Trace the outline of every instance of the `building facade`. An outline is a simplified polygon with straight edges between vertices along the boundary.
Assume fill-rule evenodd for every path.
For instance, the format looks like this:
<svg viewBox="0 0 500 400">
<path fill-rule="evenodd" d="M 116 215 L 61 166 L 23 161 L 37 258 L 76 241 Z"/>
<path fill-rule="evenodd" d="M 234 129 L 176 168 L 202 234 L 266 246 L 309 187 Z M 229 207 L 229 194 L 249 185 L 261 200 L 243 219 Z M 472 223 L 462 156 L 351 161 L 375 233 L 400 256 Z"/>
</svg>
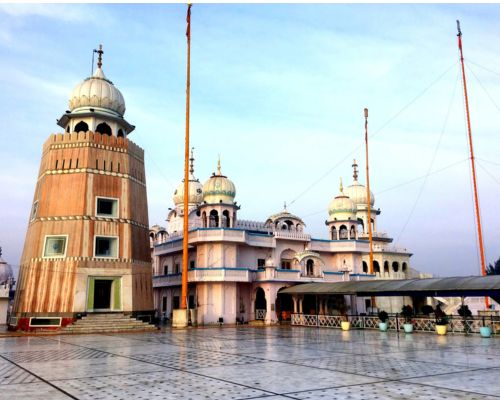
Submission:
<svg viewBox="0 0 500 400">
<path fill-rule="evenodd" d="M 104 74 L 100 49 L 98 66 L 94 74 L 75 87 L 69 101 L 69 108 L 58 121 L 65 133 L 51 134 L 44 145 L 20 267 L 11 325 L 18 329 L 30 330 L 40 328 L 64 326 L 74 321 L 77 314 L 97 312 L 121 312 L 134 315 L 152 313 L 153 307 L 151 277 L 151 260 L 148 248 L 148 215 L 143 150 L 127 138 L 135 127 L 124 120 L 125 104 L 122 94 Z"/>
<path fill-rule="evenodd" d="M 391 246 L 392 238 L 378 230 L 377 221 L 380 210 L 374 209 L 374 195 L 370 195 L 374 249 L 374 274 L 369 273 L 368 211 L 366 187 L 358 182 L 357 165 L 354 161 L 354 179 L 352 184 L 344 189 L 341 182 L 339 193 L 328 206 L 327 239 L 312 238 L 307 232 L 304 220 L 285 209 L 260 221 L 248 221 L 239 219 L 240 206 L 235 202 L 236 191 L 235 184 L 221 172 L 220 160 L 216 171 L 203 185 L 194 177 L 193 156 L 191 156 L 191 170 L 189 186 L 189 295 L 189 308 L 196 310 L 192 315 L 192 322 L 200 324 L 261 320 L 269 324 L 288 318 L 292 312 L 335 313 L 346 302 L 351 313 L 364 312 L 374 306 L 369 299 L 324 298 L 318 300 L 306 297 L 291 297 L 279 293 L 280 289 L 300 283 L 366 279 L 403 279 L 410 274 L 410 253 L 404 249 L 397 249 Z M 166 229 L 155 224 L 150 231 L 150 240 L 153 262 L 153 284 L 155 308 L 159 314 L 167 317 L 180 305 L 183 225 L 183 182 L 173 195 L 174 206 L 168 214 Z M 377 308 L 398 312 L 406 299 L 377 298 Z"/>
</svg>

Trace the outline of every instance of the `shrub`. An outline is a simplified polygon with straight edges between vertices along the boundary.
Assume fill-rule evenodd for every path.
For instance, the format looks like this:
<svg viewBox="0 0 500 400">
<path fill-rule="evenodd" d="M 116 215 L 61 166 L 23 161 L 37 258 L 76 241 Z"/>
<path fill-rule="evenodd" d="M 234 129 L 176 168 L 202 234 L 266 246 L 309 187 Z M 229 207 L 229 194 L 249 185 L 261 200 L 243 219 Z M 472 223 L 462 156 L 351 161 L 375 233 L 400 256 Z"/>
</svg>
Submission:
<svg viewBox="0 0 500 400">
<path fill-rule="evenodd" d="M 388 313 L 382 310 L 378 314 L 378 318 L 379 318 L 381 322 L 385 323 L 388 319 Z"/>
<path fill-rule="evenodd" d="M 402 308 L 401 314 L 404 316 L 405 320 L 406 323 L 410 323 L 413 315 L 413 308 L 410 306 L 412 305 L 404 305 Z"/>
</svg>

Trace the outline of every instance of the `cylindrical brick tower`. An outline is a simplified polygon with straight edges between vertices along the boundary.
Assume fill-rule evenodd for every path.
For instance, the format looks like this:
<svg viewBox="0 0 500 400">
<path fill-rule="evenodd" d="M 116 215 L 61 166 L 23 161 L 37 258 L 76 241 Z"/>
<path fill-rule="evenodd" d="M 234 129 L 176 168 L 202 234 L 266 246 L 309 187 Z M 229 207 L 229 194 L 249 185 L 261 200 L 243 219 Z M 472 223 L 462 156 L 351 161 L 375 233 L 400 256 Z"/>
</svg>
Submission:
<svg viewBox="0 0 500 400">
<path fill-rule="evenodd" d="M 26 330 L 56 328 L 71 323 L 79 314 L 97 312 L 121 312 L 132 315 L 153 313 L 153 302 L 147 202 L 144 162 L 144 151 L 126 138 L 135 129 L 123 117 L 125 105 L 121 92 L 104 76 L 100 52 L 97 71 L 75 88 L 70 99 L 70 108 L 57 123 L 66 130 L 64 134 L 53 134 L 45 141 L 21 263 L 13 312 L 10 323 L 14 328 Z"/>
</svg>

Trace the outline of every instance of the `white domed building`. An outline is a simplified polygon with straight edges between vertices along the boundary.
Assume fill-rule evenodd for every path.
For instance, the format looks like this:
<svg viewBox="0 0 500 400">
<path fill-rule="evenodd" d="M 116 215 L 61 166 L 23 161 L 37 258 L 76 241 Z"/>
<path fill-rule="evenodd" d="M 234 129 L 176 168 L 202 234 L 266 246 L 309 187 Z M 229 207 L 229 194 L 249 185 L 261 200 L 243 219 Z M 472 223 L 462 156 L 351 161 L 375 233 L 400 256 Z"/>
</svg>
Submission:
<svg viewBox="0 0 500 400">
<path fill-rule="evenodd" d="M 283 210 L 260 221 L 241 220 L 238 216 L 241 207 L 236 203 L 236 185 L 222 172 L 219 159 L 217 171 L 208 178 L 199 192 L 201 186 L 197 180 L 190 181 L 189 202 L 189 242 L 188 279 L 189 307 L 197 310 L 194 324 L 215 324 L 222 320 L 228 323 L 257 320 L 270 324 L 282 320 L 289 320 L 293 313 L 314 313 L 327 314 L 333 312 L 331 299 L 319 298 L 317 303 L 312 296 L 292 296 L 280 293 L 281 289 L 298 283 L 387 278 L 404 278 L 408 274 L 410 253 L 394 249 L 389 246 L 392 239 L 377 233 L 374 237 L 376 263 L 400 266 L 396 269 L 382 270 L 370 274 L 367 268 L 369 245 L 365 232 L 367 207 L 366 187 L 358 182 L 356 162 L 353 184 L 344 189 L 341 182 L 339 194 L 333 198 L 328 207 L 326 238 L 314 238 L 305 231 L 306 225 L 303 219 L 287 210 L 286 203 Z M 177 216 L 183 206 L 183 190 L 180 186 L 174 196 L 174 208 L 169 215 L 167 231 L 178 233 L 155 242 L 152 253 L 154 273 L 153 281 L 155 306 L 159 314 L 169 317 L 174 309 L 178 308 L 181 294 L 182 236 L 181 219 L 169 218 L 175 212 Z M 370 305 L 370 299 L 358 298 L 351 306 L 352 312 L 366 312 Z M 388 303 L 383 305 L 387 311 L 399 311 L 399 304 Z M 373 220 L 380 212 L 374 209 L 374 196 L 370 195 Z"/>
</svg>

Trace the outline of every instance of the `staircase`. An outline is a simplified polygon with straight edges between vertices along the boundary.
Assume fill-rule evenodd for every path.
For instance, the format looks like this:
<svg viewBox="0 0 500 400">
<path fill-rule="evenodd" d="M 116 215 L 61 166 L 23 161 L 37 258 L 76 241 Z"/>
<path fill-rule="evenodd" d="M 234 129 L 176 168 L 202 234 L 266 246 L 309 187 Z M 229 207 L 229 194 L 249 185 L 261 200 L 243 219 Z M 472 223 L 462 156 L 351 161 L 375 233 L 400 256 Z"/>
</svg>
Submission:
<svg viewBox="0 0 500 400">
<path fill-rule="evenodd" d="M 154 332 L 158 330 L 155 326 L 150 324 L 125 315 L 122 313 L 96 313 L 94 314 L 89 314 L 81 319 L 77 320 L 72 324 L 65 327 L 60 330 L 60 333 L 74 334 L 87 333 L 131 332 Z"/>
</svg>

